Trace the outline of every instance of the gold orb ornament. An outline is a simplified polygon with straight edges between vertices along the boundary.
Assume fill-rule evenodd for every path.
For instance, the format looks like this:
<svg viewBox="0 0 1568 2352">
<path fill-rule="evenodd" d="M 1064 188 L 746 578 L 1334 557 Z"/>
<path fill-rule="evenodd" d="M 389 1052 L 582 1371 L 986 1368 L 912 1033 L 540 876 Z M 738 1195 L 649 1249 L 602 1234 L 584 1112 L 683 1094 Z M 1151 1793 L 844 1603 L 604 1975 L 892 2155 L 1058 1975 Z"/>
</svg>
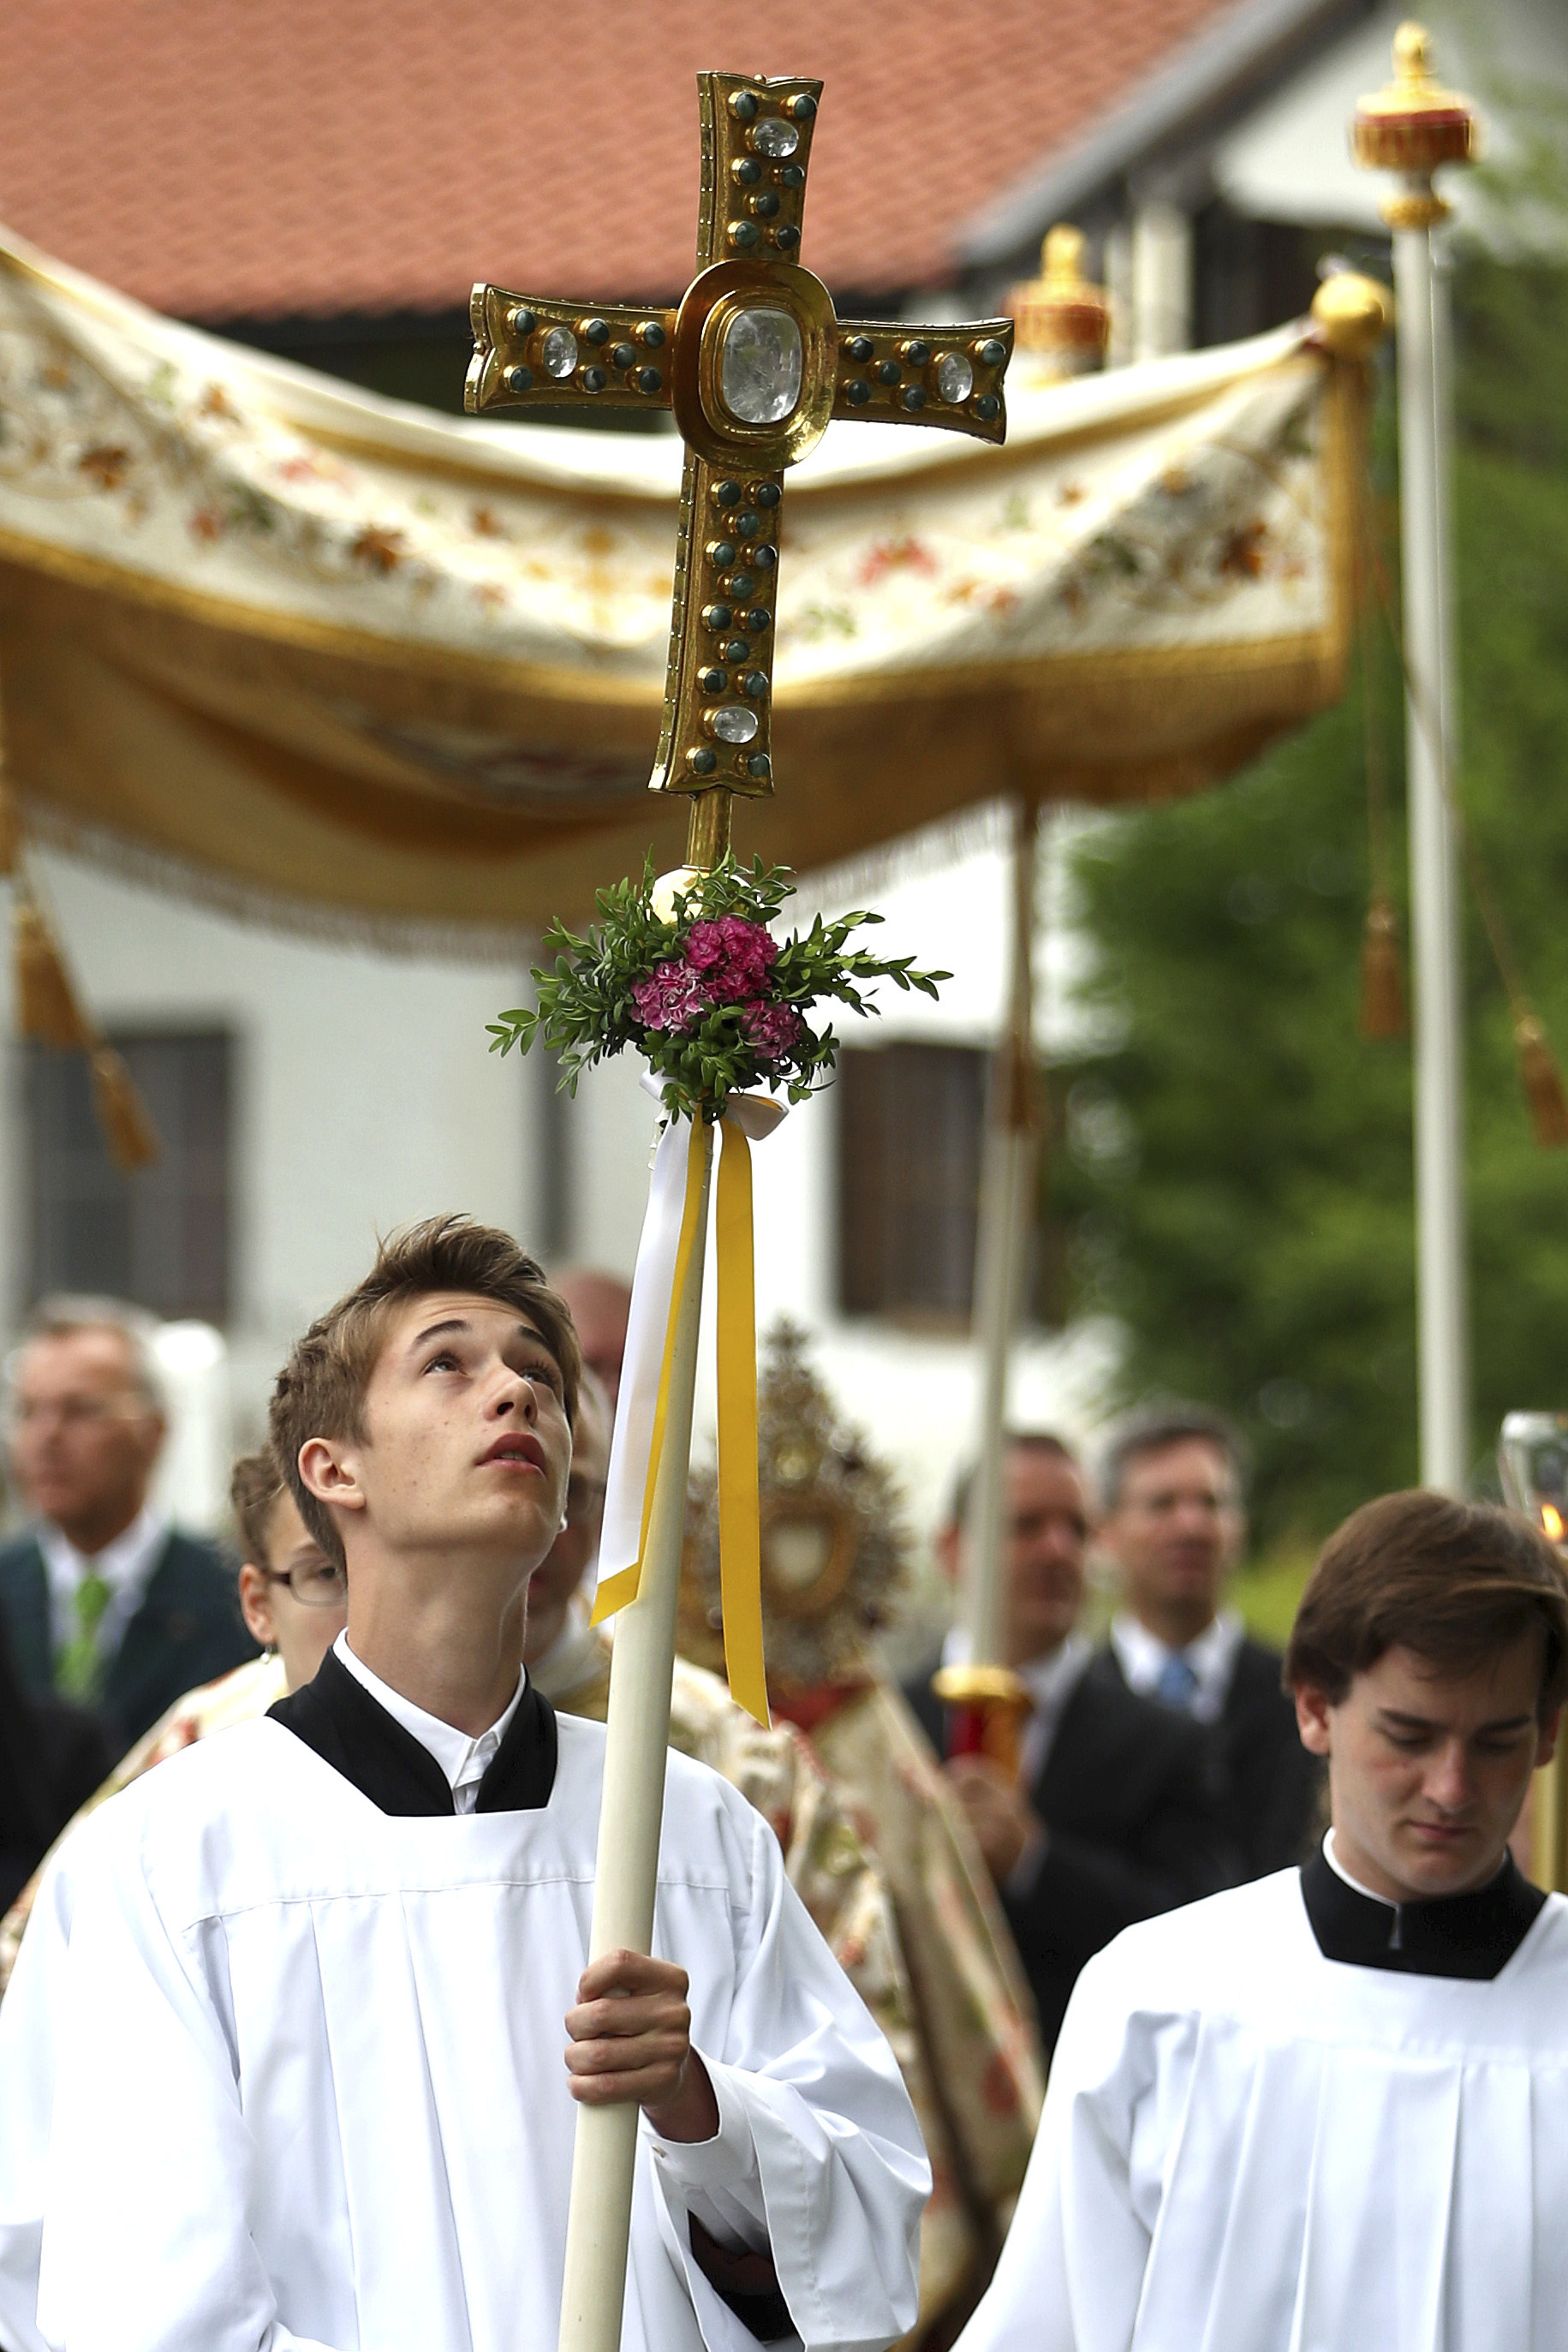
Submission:
<svg viewBox="0 0 1568 2352">
<path fill-rule="evenodd" d="M 1321 284 L 1311 307 L 1319 342 L 1337 358 L 1362 359 L 1370 356 L 1390 329 L 1394 317 L 1394 298 L 1389 288 L 1352 269 L 1337 270 Z"/>
</svg>

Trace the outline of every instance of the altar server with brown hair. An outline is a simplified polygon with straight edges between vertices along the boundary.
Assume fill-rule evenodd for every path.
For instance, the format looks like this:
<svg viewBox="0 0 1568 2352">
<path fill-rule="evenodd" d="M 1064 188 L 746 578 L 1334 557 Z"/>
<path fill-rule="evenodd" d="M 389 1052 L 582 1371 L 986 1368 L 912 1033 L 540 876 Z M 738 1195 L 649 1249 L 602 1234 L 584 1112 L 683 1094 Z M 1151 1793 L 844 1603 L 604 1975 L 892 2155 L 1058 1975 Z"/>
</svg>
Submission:
<svg viewBox="0 0 1568 2352">
<path fill-rule="evenodd" d="M 229 2352 L 481 2352 L 557 2341 L 575 2100 L 642 2108 L 624 2329 L 624 2352 L 749 2352 L 758 2336 L 880 2352 L 915 2318 L 916 2229 L 930 2178 L 894 2056 L 788 1886 L 771 1831 L 727 1782 L 684 1757 L 670 1758 L 652 1958 L 618 1951 L 588 1962 L 604 1732 L 555 1714 L 519 1668 L 528 1581 L 563 1523 L 579 1355 L 566 1308 L 508 1235 L 447 1217 L 386 1243 L 370 1276 L 305 1335 L 274 1392 L 272 1440 L 307 1526 L 348 1571 L 348 1625 L 312 1681 L 261 1719 L 179 1755 L 105 1806 L 60 1849 L 0 2015 L 0 2111 L 27 2078 L 26 2053 L 40 2022 L 57 2050 L 36 2307 L 0 2208 L 0 2325 L 29 2351 L 160 2352 L 175 2343 Z"/>
<path fill-rule="evenodd" d="M 990 2292 L 960 2342 L 964 2352 L 1561 2352 L 1568 2281 L 1568 1901 L 1527 1885 L 1507 1848 L 1534 1769 L 1552 1754 L 1568 1675 L 1568 1593 L 1558 1558 L 1532 1526 L 1499 1509 L 1423 1493 L 1389 1496 L 1354 1514 L 1325 1547 L 1301 1604 L 1285 1664 L 1303 1740 L 1327 1763 L 1333 1825 L 1312 1861 L 1130 1928 L 1084 1970 L 1068 2011 L 1019 2211 Z"/>
</svg>

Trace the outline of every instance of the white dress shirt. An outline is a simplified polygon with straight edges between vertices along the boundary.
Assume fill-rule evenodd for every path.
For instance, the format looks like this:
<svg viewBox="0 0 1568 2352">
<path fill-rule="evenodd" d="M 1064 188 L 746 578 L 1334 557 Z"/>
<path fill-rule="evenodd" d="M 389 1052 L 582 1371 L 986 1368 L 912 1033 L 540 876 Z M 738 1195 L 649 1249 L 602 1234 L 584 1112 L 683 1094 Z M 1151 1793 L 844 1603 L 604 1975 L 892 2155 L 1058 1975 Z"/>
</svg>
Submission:
<svg viewBox="0 0 1568 2352">
<path fill-rule="evenodd" d="M 171 1524 L 167 1515 L 148 1503 L 120 1535 L 96 1554 L 83 1554 L 54 1522 L 41 1521 L 36 1534 L 46 1568 L 49 1591 L 52 1636 L 57 1653 L 67 1648 L 78 1634 L 77 1593 L 89 1574 L 98 1574 L 109 1587 L 110 1596 L 98 1624 L 95 1647 L 100 1661 L 114 1656 L 140 1607 L 168 1539 Z"/>
<path fill-rule="evenodd" d="M 520 1670 L 517 1688 L 503 1713 L 487 1730 L 475 1738 L 423 1710 L 375 1675 L 349 1647 L 346 1630 L 337 1636 L 333 1650 L 346 1668 L 388 1714 L 425 1748 L 438 1764 L 451 1787 L 455 1812 L 463 1816 L 475 1811 L 483 1776 L 497 1753 L 527 1687 L 527 1670 Z"/>
<path fill-rule="evenodd" d="M 1218 1721 L 1223 1710 L 1238 1651 L 1246 1633 L 1243 1622 L 1236 1611 L 1221 1611 L 1197 1638 L 1178 1652 L 1166 1645 L 1127 1612 L 1118 1612 L 1111 1629 L 1111 1641 L 1128 1686 L 1138 1695 L 1151 1696 L 1172 1658 L 1182 1656 L 1195 1677 L 1194 1694 L 1187 1710 L 1198 1722 L 1211 1724 Z"/>
</svg>

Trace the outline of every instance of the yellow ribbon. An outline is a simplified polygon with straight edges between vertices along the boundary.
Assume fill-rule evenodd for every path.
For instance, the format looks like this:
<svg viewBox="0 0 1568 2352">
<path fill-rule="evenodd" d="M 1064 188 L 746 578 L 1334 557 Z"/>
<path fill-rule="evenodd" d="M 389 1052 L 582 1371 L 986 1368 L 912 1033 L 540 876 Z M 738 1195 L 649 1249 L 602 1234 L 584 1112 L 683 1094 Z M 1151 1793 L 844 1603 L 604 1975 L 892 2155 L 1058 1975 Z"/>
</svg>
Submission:
<svg viewBox="0 0 1568 2352">
<path fill-rule="evenodd" d="M 757 1369 L 753 1206 L 749 1144 L 738 1123 L 724 1118 L 716 1211 L 718 1486 L 722 1605 L 727 1678 L 733 1697 L 764 1727 L 769 1725 L 761 1609 Z M 690 1130 L 685 1200 L 653 1419 L 636 1562 L 600 1582 L 591 1622 L 596 1623 L 638 1598 L 665 1431 L 678 1308 L 698 1236 L 706 1149 L 699 1122 Z"/>
<path fill-rule="evenodd" d="M 765 1727 L 769 1724 L 761 1608 L 758 1474 L 758 1431 L 752 1183 L 748 1139 L 737 1123 L 727 1117 L 723 1121 L 716 1214 L 717 1273 L 716 1330 L 718 1490 L 721 1598 L 727 1674 L 732 1696 Z"/>
</svg>

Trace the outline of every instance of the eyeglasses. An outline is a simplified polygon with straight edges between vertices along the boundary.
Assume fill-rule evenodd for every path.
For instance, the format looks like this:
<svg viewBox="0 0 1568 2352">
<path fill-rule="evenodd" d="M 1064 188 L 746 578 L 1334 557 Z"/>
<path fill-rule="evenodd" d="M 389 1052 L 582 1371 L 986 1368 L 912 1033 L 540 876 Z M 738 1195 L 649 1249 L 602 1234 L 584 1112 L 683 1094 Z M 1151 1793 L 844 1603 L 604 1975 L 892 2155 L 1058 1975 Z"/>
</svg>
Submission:
<svg viewBox="0 0 1568 2352">
<path fill-rule="evenodd" d="M 305 1606 L 324 1608 L 341 1605 L 347 1598 L 346 1570 L 324 1560 L 298 1561 L 286 1572 L 265 1568 L 259 1570 L 267 1583 L 287 1585 L 296 1600 Z"/>
</svg>

